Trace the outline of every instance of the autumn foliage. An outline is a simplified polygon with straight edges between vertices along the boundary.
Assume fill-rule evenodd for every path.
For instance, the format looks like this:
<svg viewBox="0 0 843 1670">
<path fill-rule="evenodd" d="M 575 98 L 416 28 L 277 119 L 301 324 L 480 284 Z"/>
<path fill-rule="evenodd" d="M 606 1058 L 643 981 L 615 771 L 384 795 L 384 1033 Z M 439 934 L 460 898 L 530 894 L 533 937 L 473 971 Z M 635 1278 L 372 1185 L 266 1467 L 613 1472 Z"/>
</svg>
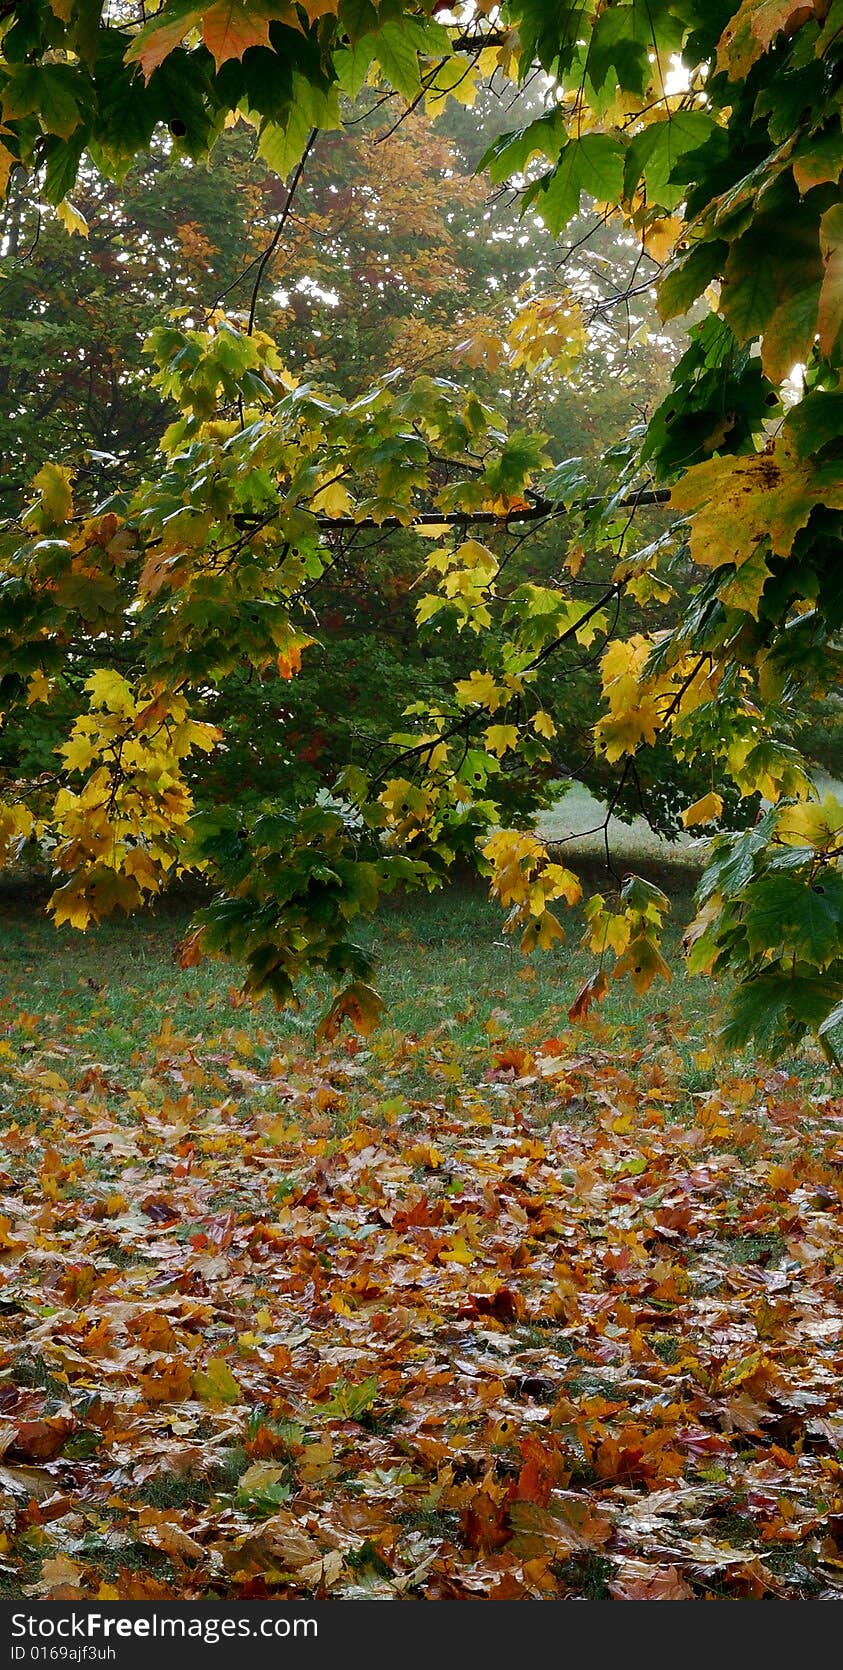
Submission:
<svg viewBox="0 0 843 1670">
<path fill-rule="evenodd" d="M 843 802 L 820 786 L 807 741 L 817 714 L 840 716 L 843 266 L 840 0 L 466 0 L 162 0 L 155 5 L 15 0 L 0 7 L 0 233 L 16 337 L 0 375 L 0 444 L 10 459 L 0 543 L 0 863 L 45 872 L 55 960 L 18 910 L 0 1009 L 5 1112 L 0 1204 L 0 1587 L 45 1599 L 838 1599 L 841 1595 L 840 1227 L 843 1112 L 831 1075 L 843 1060 Z M 375 915 L 411 957 L 401 910 L 448 885 L 470 900 L 478 878 L 495 908 L 500 988 L 477 964 L 475 993 L 454 998 L 459 928 L 440 936 L 432 1023 L 418 989 L 396 1025 L 379 991 Z M 631 872 L 611 847 L 613 813 L 698 837 L 695 897 L 677 930 L 666 876 Z M 599 869 L 541 831 L 572 772 L 604 795 Z M 175 895 L 165 975 L 139 932 L 121 964 L 109 919 L 160 904 Z M 104 966 L 66 974 L 72 929 L 103 934 Z M 238 965 L 242 986 L 212 985 L 211 957 Z M 646 1008 L 672 980 L 681 992 L 673 1011 Z M 559 444 L 574 410 L 583 457 Z M 673 358 L 670 381 L 628 373 Z M 628 984 L 635 1020 L 617 1019 Z"/>
<path fill-rule="evenodd" d="M 60 879 L 52 908 L 81 927 L 119 905 L 129 910 L 184 870 L 201 870 L 219 890 L 191 945 L 246 959 L 249 989 L 292 1002 L 313 967 L 352 982 L 333 1013 L 370 1022 L 369 963 L 346 930 L 398 881 L 434 886 L 455 862 L 475 864 L 513 901 L 512 862 L 521 864 L 522 948 L 550 948 L 564 932 L 548 901 L 578 898 L 578 887 L 513 858 L 529 835 L 505 837 L 512 779 L 531 784 L 519 811 L 533 814 L 552 772 L 556 718 L 536 696 L 540 668 L 562 648 L 599 649 L 604 706 L 593 722 L 594 753 L 619 774 L 612 805 L 658 747 L 685 763 L 710 763 L 711 788 L 686 808 L 685 823 L 720 821 L 727 793 L 760 814 L 751 833 L 717 836 L 688 939 L 696 969 L 737 979 L 723 1039 L 780 1053 L 814 1032 L 831 1060 L 841 1052 L 840 803 L 818 808 L 810 773 L 794 745 L 809 702 L 833 688 L 839 669 L 836 569 L 839 552 L 840 120 L 834 9 L 741 5 L 731 17 L 677 3 L 643 19 L 635 2 L 558 16 L 556 8 L 515 4 L 444 23 L 425 6 L 385 10 L 358 4 L 191 6 L 172 0 L 141 24 L 46 3 L 4 20 L 1 155 L 37 174 L 71 235 L 86 231 L 68 195 L 86 148 L 102 171 L 119 175 L 163 120 L 188 157 L 208 152 L 221 121 L 242 118 L 256 130 L 260 159 L 291 183 L 244 322 L 218 311 L 157 326 L 150 341 L 159 389 L 181 412 L 162 437 L 163 471 L 89 515 L 72 501 L 73 459 L 41 466 L 36 499 L 9 535 L 4 687 L 12 707 L 74 692 L 85 699 L 61 748 L 65 781 L 9 782 L 2 818 L 6 855 L 47 842 Z M 556 467 L 539 432 L 508 427 L 492 403 L 443 377 L 384 382 L 346 400 L 290 374 L 270 337 L 254 330 L 259 281 L 283 231 L 320 130 L 337 130 L 365 87 L 378 102 L 474 103 L 478 73 L 524 81 L 538 66 L 558 95 L 520 130 L 496 136 L 481 162 L 494 182 L 507 182 L 552 234 L 561 234 L 590 195 L 626 226 L 659 269 L 655 292 L 663 320 L 683 314 L 705 292 L 714 311 L 693 329 L 670 392 L 644 432 L 615 450 L 615 479 L 590 496 L 572 460 Z M 200 711 L 223 682 L 243 672 L 290 681 L 319 628 L 314 606 L 336 534 L 365 528 L 447 535 L 419 567 L 419 630 L 477 644 L 477 667 L 443 700 L 409 702 L 391 763 L 345 770 L 313 807 L 264 807 L 244 821 L 195 808 L 193 753 L 227 745 Z M 568 286 L 481 318 L 453 351 L 486 378 L 571 376 L 589 340 L 583 303 Z M 659 949 L 663 905 L 630 903 L 636 883 L 585 907 L 600 963 L 588 993 L 598 999 L 607 952 L 643 988 L 668 968 Z M 577 512 L 567 578 L 508 585 L 506 542 L 531 520 Z M 662 537 L 634 551 L 634 512 L 667 481 L 672 517 Z M 683 561 L 695 573 L 683 619 L 661 626 L 657 614 Z M 442 356 L 442 311 L 406 337 L 408 361 Z M 401 276 L 370 239 L 364 282 L 374 304 Z M 355 208 L 372 230 L 392 165 L 385 150 Z M 80 655 L 111 642 L 131 664 L 73 680 Z M 571 589 L 589 553 L 614 564 L 591 604 Z M 342 242 L 355 191 L 332 210 L 322 195 L 323 236 Z M 649 607 L 643 632 L 617 636 L 620 605 L 630 596 Z M 438 295 L 450 238 L 430 239 L 428 285 Z M 418 230 L 428 240 L 437 218 L 431 200 L 418 203 Z M 393 238 L 402 239 L 401 193 L 393 183 Z M 187 224 L 180 241 L 195 258 L 197 233 Z"/>
<path fill-rule="evenodd" d="M 2 1541 L 3 1580 L 32 1597 L 158 1600 L 169 1598 L 839 1598 L 841 1541 L 839 1252 L 843 1107 L 821 1083 L 779 1071 L 739 1075 L 720 1069 L 679 1018 L 656 1013 L 633 1041 L 599 1021 L 552 1036 L 540 1022 L 514 1031 L 498 1008 L 473 1046 L 446 1024 L 321 1047 L 252 1016 L 234 991 L 181 988 L 177 1021 L 152 1017 L 159 964 L 134 961 L 124 977 L 131 1020 L 90 975 L 60 995 L 63 1033 L 51 1031 L 47 994 L 19 1008 L 45 928 L 12 965 L 0 1047 L 8 1102 L 0 1238 L 4 1275 Z"/>
</svg>

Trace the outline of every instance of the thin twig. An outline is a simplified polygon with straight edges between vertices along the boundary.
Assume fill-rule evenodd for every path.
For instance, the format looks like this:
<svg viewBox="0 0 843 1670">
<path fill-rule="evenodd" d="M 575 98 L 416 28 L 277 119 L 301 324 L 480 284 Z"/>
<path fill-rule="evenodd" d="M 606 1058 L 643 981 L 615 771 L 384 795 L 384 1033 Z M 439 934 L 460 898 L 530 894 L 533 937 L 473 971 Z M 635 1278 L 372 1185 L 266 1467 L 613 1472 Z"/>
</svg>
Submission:
<svg viewBox="0 0 843 1670">
<path fill-rule="evenodd" d="M 266 268 L 278 244 L 290 214 L 294 198 L 307 162 L 316 140 L 319 129 L 313 128 L 310 133 L 301 158 L 293 175 L 286 200 L 273 235 L 260 259 L 251 297 L 248 320 L 247 335 L 252 336 L 254 327 L 256 309 L 261 285 Z"/>
</svg>

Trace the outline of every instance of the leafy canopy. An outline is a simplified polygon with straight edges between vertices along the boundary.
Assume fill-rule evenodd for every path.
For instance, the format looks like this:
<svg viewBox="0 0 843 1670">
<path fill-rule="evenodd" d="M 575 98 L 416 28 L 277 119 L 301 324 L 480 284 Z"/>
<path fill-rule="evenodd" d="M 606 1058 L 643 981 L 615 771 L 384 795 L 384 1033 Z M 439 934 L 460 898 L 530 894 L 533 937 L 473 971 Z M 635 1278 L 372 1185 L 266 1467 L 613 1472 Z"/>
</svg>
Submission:
<svg viewBox="0 0 843 1670">
<path fill-rule="evenodd" d="M 86 682 L 64 747 L 59 784 L 10 784 L 1 823 L 10 856 L 34 834 L 53 843 L 59 916 L 83 925 L 118 903 L 130 908 L 184 867 L 204 867 L 219 889 L 183 954 L 218 948 L 246 958 L 250 987 L 290 1001 L 307 969 L 321 965 L 345 985 L 326 1024 L 371 1025 L 377 1010 L 367 960 L 349 936 L 351 922 L 397 881 L 433 882 L 459 858 L 484 866 L 528 949 L 553 945 L 563 930 L 551 904 L 576 903 L 577 887 L 524 831 L 503 829 L 497 777 L 544 772 L 555 716 L 534 699 L 539 670 L 563 645 L 602 646 L 603 709 L 594 726 L 594 745 L 626 785 L 652 748 L 710 765 L 711 789 L 686 817 L 719 818 L 722 783 L 765 812 L 748 832 L 717 835 L 688 937 L 692 967 L 738 977 L 725 1039 L 784 1050 L 811 1029 L 835 1059 L 843 1048 L 840 865 L 843 810 L 833 799 L 820 806 L 794 743 L 808 699 L 839 686 L 841 461 L 841 0 L 796 7 L 759 0 L 647 0 L 560 8 L 549 0 L 459 10 L 355 0 L 198 6 L 171 0 L 143 23 L 131 8 L 41 0 L 5 9 L 0 68 L 0 155 L 29 169 L 64 215 L 83 152 L 117 178 L 163 123 L 177 152 L 201 157 L 238 115 L 256 129 L 262 158 L 296 184 L 316 130 L 340 125 L 343 104 L 363 87 L 407 101 L 470 97 L 474 72 L 545 77 L 544 113 L 489 146 L 482 165 L 559 235 L 588 199 L 621 219 L 659 265 L 658 305 L 667 321 L 706 296 L 713 309 L 677 365 L 668 400 L 617 455 L 613 488 L 580 516 L 582 554 L 615 544 L 616 564 L 604 593 L 584 608 L 563 583 L 506 587 L 495 539 L 475 536 L 582 500 L 532 430 L 508 432 L 489 404 L 440 378 L 398 390 L 388 381 L 349 401 L 290 378 L 271 340 L 219 314 L 200 331 L 177 319 L 152 333 L 158 383 L 181 412 L 164 437 L 162 470 L 131 497 L 76 514 L 68 459 L 43 465 L 23 527 L 9 531 L 2 612 L 5 705 L 42 699 L 84 638 L 116 653 Z M 223 743 L 200 715 L 209 691 L 244 665 L 288 680 L 304 655 L 330 529 L 349 523 L 379 529 L 459 525 L 421 563 L 420 628 L 477 642 L 477 665 L 445 704 L 411 704 L 387 772 L 346 772 L 316 806 L 193 817 L 187 761 Z M 657 943 L 665 903 L 632 877 L 612 900 L 587 905 L 589 940 L 600 962 L 589 996 L 599 998 L 608 962 L 643 988 L 664 968 Z M 503 352 L 537 373 L 573 363 L 582 325 L 564 294 L 516 316 Z M 637 554 L 630 548 L 630 509 L 654 482 L 669 487 L 675 518 L 667 535 Z M 680 624 L 664 625 L 658 607 L 678 552 L 692 561 L 694 580 Z M 632 586 L 652 604 L 644 632 L 617 639 L 612 610 Z M 142 641 L 142 673 L 123 678 L 118 650 Z"/>
</svg>

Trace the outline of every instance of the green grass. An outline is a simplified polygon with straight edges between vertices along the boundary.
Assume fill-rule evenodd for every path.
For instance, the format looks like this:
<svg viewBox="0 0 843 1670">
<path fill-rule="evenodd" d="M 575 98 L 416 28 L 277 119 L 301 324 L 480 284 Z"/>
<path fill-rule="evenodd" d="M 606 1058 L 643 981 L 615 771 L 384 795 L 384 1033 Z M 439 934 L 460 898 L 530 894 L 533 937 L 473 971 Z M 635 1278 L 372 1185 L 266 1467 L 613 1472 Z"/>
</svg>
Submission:
<svg viewBox="0 0 843 1670">
<path fill-rule="evenodd" d="M 0 899 L 0 1038 L 12 1029 L 18 1047 L 55 1050 L 51 1065 L 60 1075 L 65 1052 L 115 1074 L 141 1072 L 145 1053 L 166 1017 L 176 1031 L 189 1039 L 233 1029 L 250 1034 L 259 1050 L 271 1053 L 287 1040 L 310 1043 L 328 996 L 328 987 L 315 983 L 301 1012 L 277 1012 L 268 1000 L 253 1008 L 239 1000 L 240 969 L 212 959 L 185 972 L 174 962 L 174 951 L 189 922 L 190 904 L 175 898 L 134 919 L 114 918 L 83 935 L 69 928 L 56 929 L 44 912 L 44 899 L 7 892 Z M 410 1035 L 437 1034 L 446 1052 L 488 1046 L 490 1038 L 511 1040 L 543 1023 L 551 1036 L 567 1027 L 567 1009 L 593 961 L 578 945 L 582 924 L 573 915 L 566 945 L 528 960 L 503 930 L 503 915 L 480 885 L 455 885 L 440 895 L 414 895 L 388 905 L 374 924 L 364 924 L 358 936 L 375 950 L 378 961 L 377 983 L 387 1005 L 384 1026 Z M 628 1028 L 630 1045 L 645 1043 L 654 1017 L 668 1008 L 679 1007 L 694 1045 L 704 1038 L 711 994 L 702 982 L 689 982 L 677 961 L 672 986 L 660 983 L 641 1002 L 624 981 L 614 984 L 599 1017 L 613 1029 Z M 668 935 L 676 953 L 679 926 Z M 688 896 L 677 897 L 680 918 Z"/>
<path fill-rule="evenodd" d="M 659 979 L 641 999 L 626 980 L 611 982 L 609 994 L 583 1029 L 570 1030 L 566 1012 L 595 961 L 581 946 L 582 922 L 577 912 L 570 913 L 565 944 L 526 960 L 514 939 L 504 933 L 504 916 L 481 883 L 455 882 L 439 895 L 413 894 L 389 901 L 375 922 L 359 925 L 356 936 L 377 954 L 377 985 L 387 1005 L 382 1026 L 391 1037 L 425 1037 L 425 1048 L 405 1065 L 399 1089 L 406 1098 L 442 1097 L 447 1063 L 482 1055 L 488 1067 L 493 1046 L 565 1036 L 570 1049 L 597 1042 L 623 1057 L 668 1046 L 680 1051 L 683 1088 L 689 1097 L 706 1092 L 716 1080 L 716 1066 L 706 1054 L 716 1022 L 718 994 L 711 982 L 686 976 L 678 940 L 690 915 L 700 859 L 699 842 L 671 849 L 648 831 L 619 825 L 612 858 L 619 869 L 633 867 L 663 887 L 673 903 L 664 950 L 674 974 L 671 984 Z M 128 1087 L 143 1080 L 153 1042 L 166 1019 L 178 1035 L 181 1054 L 193 1039 L 205 1051 L 219 1038 L 230 1055 L 232 1036 L 241 1038 L 243 1055 L 259 1063 L 287 1045 L 306 1050 L 314 1045 L 316 1025 L 331 996 L 325 983 L 313 983 L 300 1012 L 276 1012 L 269 999 L 253 1007 L 240 999 L 241 970 L 234 964 L 211 960 L 183 971 L 173 956 L 198 898 L 176 893 L 136 918 L 115 917 L 83 935 L 68 927 L 56 929 L 46 914 L 47 888 L 10 881 L 0 893 L 0 1067 L 5 1036 L 15 1050 L 47 1052 L 46 1066 L 58 1073 L 89 1067 Z M 587 889 L 611 890 L 601 845 L 580 836 L 565 847 L 565 861 L 578 870 Z M 577 785 L 552 814 L 558 828 L 587 828 L 601 808 Z M 803 1077 L 821 1071 L 819 1056 L 811 1047 L 786 1065 Z"/>
</svg>

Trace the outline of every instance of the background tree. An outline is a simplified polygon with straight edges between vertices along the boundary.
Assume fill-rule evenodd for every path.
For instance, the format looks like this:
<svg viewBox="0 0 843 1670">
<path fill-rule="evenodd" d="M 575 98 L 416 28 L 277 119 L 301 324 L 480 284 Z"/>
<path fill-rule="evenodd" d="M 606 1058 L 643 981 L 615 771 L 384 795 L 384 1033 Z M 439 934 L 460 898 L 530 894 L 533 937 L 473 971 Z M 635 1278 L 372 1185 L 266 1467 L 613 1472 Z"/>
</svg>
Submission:
<svg viewBox="0 0 843 1670">
<path fill-rule="evenodd" d="M 17 392 L 0 420 L 8 508 L 25 502 L 24 484 L 49 457 L 90 449 L 76 476 L 99 493 L 142 476 L 171 409 L 151 382 L 142 344 L 163 311 L 176 305 L 199 322 L 220 294 L 231 308 L 246 308 L 254 285 L 256 260 L 270 240 L 286 189 L 255 151 L 253 133 L 242 123 L 222 136 L 208 162 L 170 167 L 169 145 L 160 144 L 115 187 L 89 167 L 78 178 L 72 203 L 84 229 L 70 238 L 64 222 L 17 189 L 8 198 L 4 322 L 1 328 L 7 384 Z M 524 221 L 474 174 L 478 129 L 463 106 L 434 118 L 421 111 L 385 124 L 374 93 L 360 93 L 344 136 L 324 135 L 312 153 L 288 230 L 263 274 L 255 315 L 277 337 L 291 370 L 351 390 L 384 366 L 402 385 L 419 372 L 457 376 L 500 398 L 500 333 L 525 301 L 557 285 L 558 248 L 535 215 Z M 208 710 L 228 739 L 196 784 L 204 801 L 229 801 L 233 793 L 280 793 L 293 801 L 330 784 L 344 763 L 383 759 L 384 714 L 397 726 L 407 699 L 408 661 L 416 697 L 444 697 L 455 679 L 470 671 L 464 642 L 419 644 L 414 618 L 417 542 L 368 533 L 362 541 L 338 535 L 331 577 L 320 584 L 319 641 L 293 684 L 280 694 L 250 673 L 233 673 Z M 603 322 L 604 300 L 593 273 L 618 274 L 634 258 L 635 240 L 606 224 L 596 230 L 602 247 L 567 276 L 582 299 L 584 332 L 566 370 L 510 366 L 505 412 L 509 424 L 543 428 L 557 451 L 583 444 L 594 465 L 619 427 L 617 405 L 636 394 L 652 408 L 666 385 L 667 348 L 646 286 L 619 332 Z M 598 679 L 594 665 L 576 666 L 570 659 L 542 676 L 548 702 L 565 682 L 565 716 L 553 757 L 556 777 L 582 776 L 598 791 L 608 780 L 588 741 Z M 39 702 L 13 716 L 2 735 L 3 760 L 15 777 L 51 770 L 70 711 L 58 685 L 51 696 L 51 722 Z M 531 527 L 508 564 L 512 578 L 552 576 L 559 559 L 558 530 L 553 523 Z M 665 758 L 647 788 L 645 807 L 657 828 L 673 829 L 687 777 Z M 477 97 L 501 126 L 502 102 L 482 83 Z M 615 809 L 640 810 L 640 798 L 630 791 Z"/>
</svg>

